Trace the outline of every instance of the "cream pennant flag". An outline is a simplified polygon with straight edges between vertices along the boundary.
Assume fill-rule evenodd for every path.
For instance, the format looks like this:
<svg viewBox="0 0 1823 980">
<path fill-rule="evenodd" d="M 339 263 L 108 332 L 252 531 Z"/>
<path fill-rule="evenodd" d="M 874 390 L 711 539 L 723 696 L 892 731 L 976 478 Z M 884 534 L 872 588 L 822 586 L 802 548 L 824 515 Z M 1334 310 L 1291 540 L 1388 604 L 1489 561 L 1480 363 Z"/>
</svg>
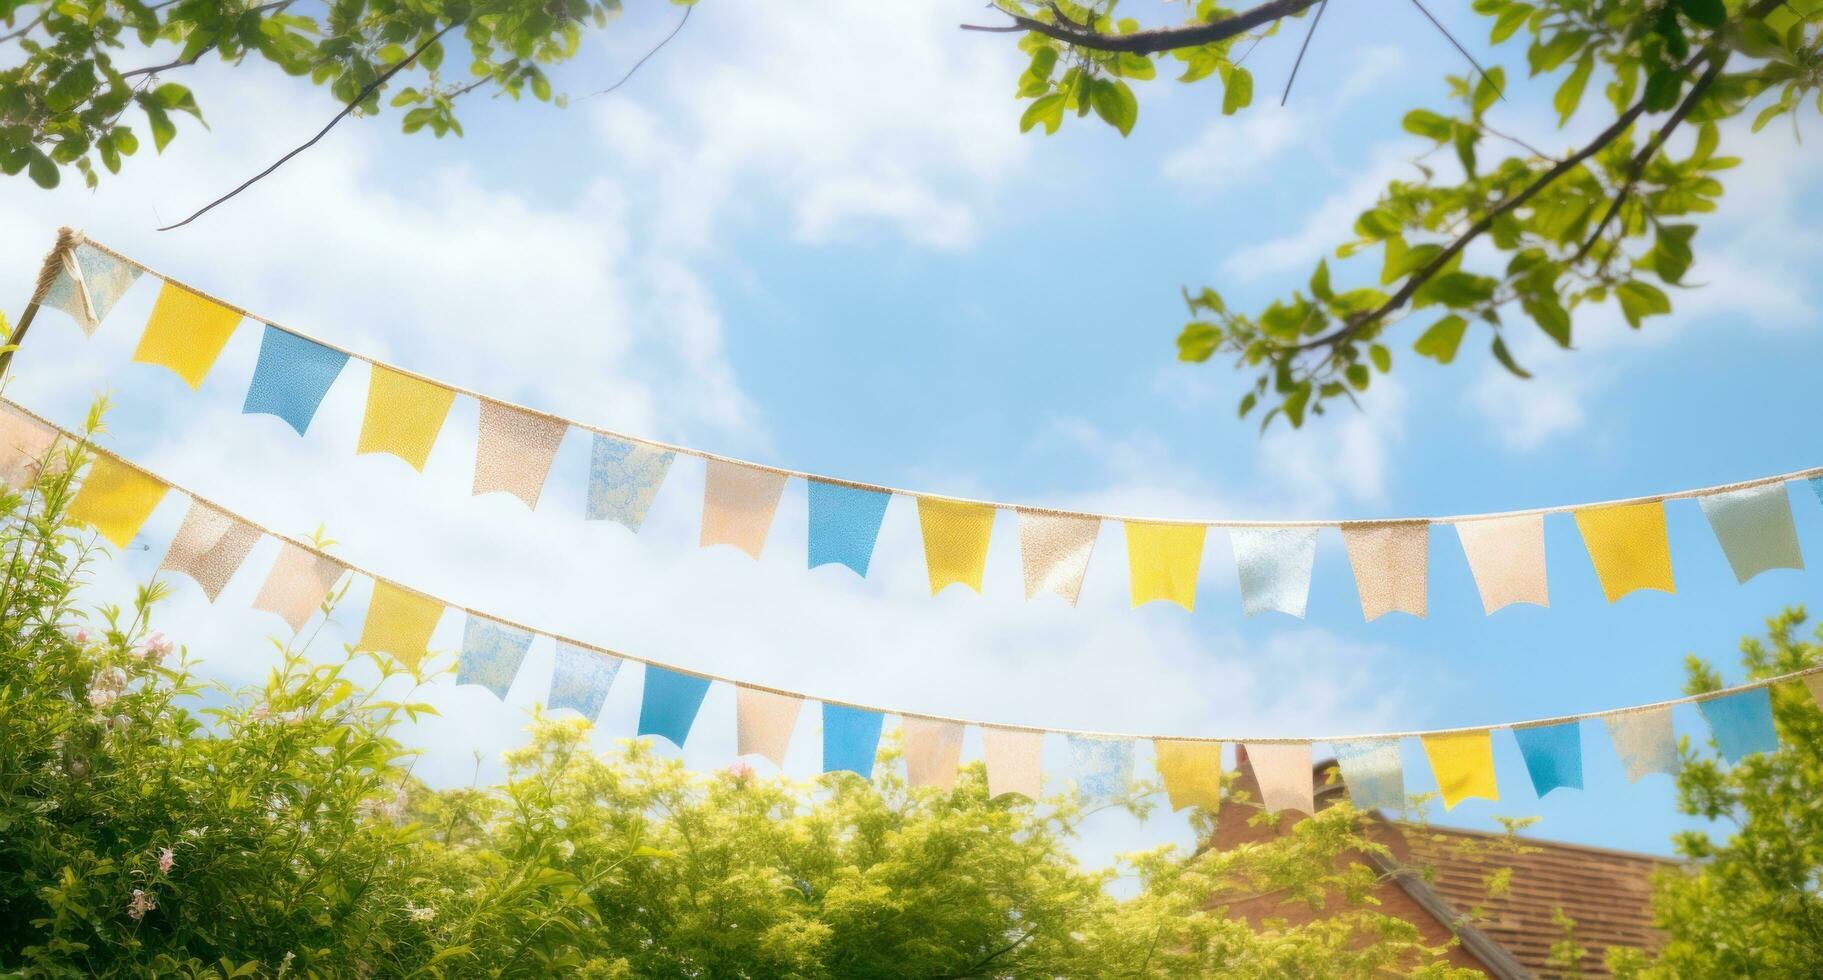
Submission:
<svg viewBox="0 0 1823 980">
<path fill-rule="evenodd" d="M 903 751 L 907 772 L 908 785 L 914 787 L 931 786 L 947 792 L 953 788 L 960 759 L 964 729 L 961 723 L 906 715 L 902 720 Z"/>
<path fill-rule="evenodd" d="M 1659 500 L 1646 503 L 1590 508 L 1573 511 L 1573 517 L 1583 537 L 1608 602 L 1613 602 L 1635 590 L 1648 589 L 1674 593 L 1675 587 L 1663 505 Z"/>
<path fill-rule="evenodd" d="M 1244 613 L 1250 616 L 1269 611 L 1279 611 L 1301 619 L 1305 616 L 1314 562 L 1318 528 L 1314 527 L 1241 527 L 1230 529 L 1231 542 L 1236 560 Z"/>
<path fill-rule="evenodd" d="M 1194 610 L 1195 595 L 1207 528 L 1203 525 L 1184 525 L 1126 521 L 1124 525 L 1128 551 L 1132 606 L 1137 607 L 1156 600 L 1172 601 L 1190 612 Z"/>
<path fill-rule="evenodd" d="M 1017 793 L 1035 801 L 1041 797 L 1042 775 L 1041 765 L 1043 734 L 1038 732 L 982 726 L 989 795 L 993 798 L 1009 793 Z"/>
<path fill-rule="evenodd" d="M 422 472 L 455 398 L 455 390 L 375 364 L 371 369 L 368 395 L 356 454 L 391 453 Z"/>
<path fill-rule="evenodd" d="M 159 568 L 190 576 L 200 586 L 210 602 L 214 602 L 228 581 L 240 566 L 261 536 L 259 529 L 217 509 L 192 499 L 190 506 Z"/>
<path fill-rule="evenodd" d="M 1511 603 L 1527 603 L 1549 607 L 1545 557 L 1544 520 L 1540 513 L 1460 522 L 1455 526 L 1486 612 L 1490 614 Z"/>
<path fill-rule="evenodd" d="M 1738 582 L 1744 583 L 1764 571 L 1775 568 L 1803 569 L 1803 563 L 1786 487 L 1782 482 L 1700 497 L 1698 502 L 1720 543 Z"/>
<path fill-rule="evenodd" d="M 63 260 L 44 297 L 39 301 L 42 305 L 61 310 L 69 314 L 87 335 L 91 335 L 116 302 L 141 275 L 140 269 L 105 252 L 84 241 L 63 254 Z"/>
<path fill-rule="evenodd" d="M 1100 518 L 1020 510 L 1017 514 L 1026 596 L 1028 600 L 1043 592 L 1062 596 L 1072 606 L 1076 605 L 1100 527 Z"/>
<path fill-rule="evenodd" d="M 568 427 L 566 422 L 484 399 L 480 402 L 477 453 L 472 493 L 477 496 L 494 491 L 508 492 L 535 509 L 553 461 Z"/>
<path fill-rule="evenodd" d="M 756 559 L 760 557 L 787 479 L 785 474 L 714 459 L 708 461 L 699 547 L 721 544 L 733 545 Z"/>
<path fill-rule="evenodd" d="M 1155 764 L 1160 774 L 1172 811 L 1194 806 L 1213 812 L 1219 808 L 1222 777 L 1222 743 L 1164 739 L 1154 739 Z"/>
<path fill-rule="evenodd" d="M 996 509 L 991 505 L 918 497 L 917 505 L 931 591 L 934 596 L 950 584 L 960 583 L 977 592 L 981 593 L 983 575 Z"/>
<path fill-rule="evenodd" d="M 253 603 L 253 608 L 274 613 L 286 621 L 296 633 L 320 609 L 325 599 L 347 568 L 343 563 L 285 541 L 273 566 Z"/>
<path fill-rule="evenodd" d="M 408 666 L 415 667 L 427 653 L 430 639 L 445 609 L 442 602 L 384 581 L 376 581 L 361 636 L 354 649 L 358 651 L 381 652 L 389 654 Z"/>
<path fill-rule="evenodd" d="M 167 280 L 161 290 L 134 356 L 133 361 L 167 367 L 182 378 L 193 390 L 198 389 L 242 318 L 242 314 Z"/>
<path fill-rule="evenodd" d="M 1823 674 L 1809 674 L 1802 678 L 1803 682 L 1819 709 L 1823 709 Z"/>
<path fill-rule="evenodd" d="M 1498 801 L 1499 797 L 1492 753 L 1490 730 L 1422 735 L 1421 743 L 1441 792 L 1446 810 L 1452 809 L 1467 798 L 1477 797 Z"/>
<path fill-rule="evenodd" d="M 1617 753 L 1624 765 L 1629 781 L 1637 781 L 1646 774 L 1655 772 L 1675 775 L 1680 767 L 1669 706 L 1605 716 L 1604 721 Z"/>
<path fill-rule="evenodd" d="M 89 525 L 117 547 L 126 547 L 169 490 L 168 484 L 136 468 L 108 456 L 98 456 L 94 460 L 66 514 L 71 521 Z"/>
<path fill-rule="evenodd" d="M 1261 802 L 1268 814 L 1290 809 L 1314 815 L 1316 811 L 1314 799 L 1314 779 L 1310 743 L 1245 743 L 1243 748 L 1261 792 Z"/>
<path fill-rule="evenodd" d="M 788 747 L 804 703 L 803 699 L 738 685 L 736 691 L 737 755 L 760 755 L 782 768 Z"/>
<path fill-rule="evenodd" d="M 1429 524 L 1423 521 L 1348 522 L 1341 525 L 1343 541 L 1356 582 L 1365 619 L 1371 621 L 1389 612 L 1398 611 L 1422 617 L 1426 616 Z"/>
<path fill-rule="evenodd" d="M 61 465 L 60 461 L 50 457 L 58 436 L 56 429 L 7 405 L 0 405 L 0 482 L 20 490 L 35 482 L 40 472 L 40 466 L 48 463 L 54 470 Z"/>
</svg>

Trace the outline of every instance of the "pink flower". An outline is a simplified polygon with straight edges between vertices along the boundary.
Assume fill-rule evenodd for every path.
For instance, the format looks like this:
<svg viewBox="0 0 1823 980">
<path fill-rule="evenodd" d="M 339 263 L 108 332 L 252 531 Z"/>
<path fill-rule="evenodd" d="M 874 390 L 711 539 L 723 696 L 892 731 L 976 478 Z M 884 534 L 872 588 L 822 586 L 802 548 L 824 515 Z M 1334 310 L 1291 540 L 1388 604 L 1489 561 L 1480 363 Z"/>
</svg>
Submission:
<svg viewBox="0 0 1823 980">
<path fill-rule="evenodd" d="M 738 762 L 728 767 L 727 771 L 738 780 L 744 781 L 752 777 L 754 773 L 752 767 L 744 763 Z"/>
<path fill-rule="evenodd" d="M 75 643 L 82 646 L 88 645 L 90 638 L 86 629 L 78 627 L 73 633 L 72 638 Z"/>
<path fill-rule="evenodd" d="M 270 716 L 270 706 L 265 702 L 260 702 L 253 707 L 249 713 L 250 719 L 256 722 L 264 722 L 268 720 Z"/>
<path fill-rule="evenodd" d="M 166 874 L 168 875 L 174 865 L 174 852 L 172 848 L 168 847 L 164 847 L 159 850 L 158 859 L 158 868 L 161 874 Z"/>
<path fill-rule="evenodd" d="M 145 638 L 139 652 L 141 656 L 155 664 L 159 662 L 174 649 L 174 643 L 160 631 L 154 631 Z"/>
<path fill-rule="evenodd" d="M 93 688 L 87 695 L 88 702 L 98 710 L 107 708 L 117 697 L 115 692 L 102 688 Z"/>
<path fill-rule="evenodd" d="M 141 921 L 147 912 L 156 909 L 156 900 L 142 889 L 134 889 L 127 911 L 130 917 L 136 921 Z"/>
</svg>

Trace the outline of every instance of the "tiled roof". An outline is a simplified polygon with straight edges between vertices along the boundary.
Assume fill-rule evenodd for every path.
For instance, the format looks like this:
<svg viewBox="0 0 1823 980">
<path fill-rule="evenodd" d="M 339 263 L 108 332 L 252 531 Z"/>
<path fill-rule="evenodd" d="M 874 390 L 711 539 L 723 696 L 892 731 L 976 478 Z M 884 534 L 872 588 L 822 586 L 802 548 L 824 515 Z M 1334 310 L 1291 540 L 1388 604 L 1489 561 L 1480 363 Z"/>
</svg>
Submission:
<svg viewBox="0 0 1823 980">
<path fill-rule="evenodd" d="M 1580 967 L 1590 977 L 1609 976 L 1601 960 L 1609 945 L 1655 950 L 1664 939 L 1652 925 L 1650 909 L 1650 878 L 1657 869 L 1678 866 L 1678 862 L 1656 856 L 1522 838 L 1523 854 L 1499 847 L 1503 836 L 1449 828 L 1396 825 L 1404 838 L 1406 867 L 1429 870 L 1425 883 L 1461 915 L 1479 907 L 1483 913 L 1472 925 L 1541 977 L 1556 973 L 1546 965 L 1552 945 L 1563 938 L 1563 929 L 1552 920 L 1558 907 L 1575 922 L 1576 941 L 1588 951 Z M 1494 898 L 1487 895 L 1487 877 L 1502 868 L 1511 869 L 1510 889 Z"/>
</svg>

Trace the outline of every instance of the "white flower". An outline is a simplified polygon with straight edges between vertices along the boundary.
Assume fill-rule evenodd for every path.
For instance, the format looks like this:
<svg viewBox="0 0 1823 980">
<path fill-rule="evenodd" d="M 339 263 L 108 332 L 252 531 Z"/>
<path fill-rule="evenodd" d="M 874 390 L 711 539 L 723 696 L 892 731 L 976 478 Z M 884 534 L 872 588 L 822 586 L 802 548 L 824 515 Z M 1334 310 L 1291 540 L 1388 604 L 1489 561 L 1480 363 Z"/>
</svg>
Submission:
<svg viewBox="0 0 1823 980">
<path fill-rule="evenodd" d="M 128 684 L 129 678 L 125 671 L 118 667 L 111 667 L 98 673 L 91 686 L 118 693 L 123 692 Z"/>
<path fill-rule="evenodd" d="M 431 907 L 417 907 L 409 902 L 405 908 L 412 922 L 429 922 L 435 920 L 436 910 Z"/>
<path fill-rule="evenodd" d="M 131 725 L 131 719 L 126 715 L 122 714 L 118 714 L 109 719 L 109 724 L 116 732 L 125 732 Z"/>
<path fill-rule="evenodd" d="M 103 710 L 110 706 L 117 697 L 115 692 L 101 688 L 93 688 L 87 695 L 88 702 L 98 710 Z"/>
<path fill-rule="evenodd" d="M 136 921 L 141 921 L 147 912 L 156 909 L 156 900 L 142 889 L 133 889 L 132 897 L 127 910 L 130 917 Z"/>
</svg>

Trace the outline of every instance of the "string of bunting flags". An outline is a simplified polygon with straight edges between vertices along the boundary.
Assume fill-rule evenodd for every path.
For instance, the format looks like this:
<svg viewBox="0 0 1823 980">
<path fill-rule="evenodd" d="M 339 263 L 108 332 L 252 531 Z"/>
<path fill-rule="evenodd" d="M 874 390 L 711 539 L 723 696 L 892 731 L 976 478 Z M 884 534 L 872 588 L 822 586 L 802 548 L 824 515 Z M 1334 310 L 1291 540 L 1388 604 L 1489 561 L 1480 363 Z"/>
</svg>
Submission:
<svg viewBox="0 0 1823 980">
<path fill-rule="evenodd" d="M 1360 807 L 1401 808 L 1407 801 L 1400 743 L 1417 738 L 1448 809 L 1472 797 L 1499 800 L 1492 737 L 1504 729 L 1516 741 L 1535 792 L 1583 787 L 1582 722 L 1601 721 L 1632 781 L 1652 772 L 1676 773 L 1679 761 L 1670 710 L 1694 703 L 1728 761 L 1779 749 L 1769 692 L 1774 684 L 1802 683 L 1823 708 L 1823 665 L 1703 694 L 1625 708 L 1483 727 L 1309 738 L 1148 735 L 1034 727 L 918 713 L 807 695 L 620 653 L 440 599 L 334 557 L 304 541 L 265 528 L 106 450 L 86 444 L 94 459 L 68 508 L 68 516 L 124 548 L 169 493 L 187 496 L 190 505 L 159 567 L 193 579 L 213 603 L 264 536 L 277 540 L 280 549 L 252 604 L 277 615 L 296 632 L 304 627 L 347 574 L 371 580 L 371 598 L 354 650 L 387 654 L 414 667 L 428 656 L 434 631 L 451 612 L 465 617 L 455 683 L 483 686 L 504 701 L 535 639 L 546 638 L 556 647 L 546 702 L 552 710 L 569 708 L 594 722 L 626 661 L 644 665 L 636 737 L 657 736 L 683 747 L 712 683 L 734 686 L 737 754 L 761 756 L 781 766 L 806 702 L 821 704 L 822 771 L 871 777 L 887 714 L 899 714 L 907 779 L 911 785 L 950 788 L 960 763 L 965 728 L 980 730 L 990 793 L 1041 797 L 1044 774 L 1063 762 L 1078 791 L 1091 800 L 1115 797 L 1133 780 L 1139 743 L 1147 741 L 1172 808 L 1219 805 L 1223 743 L 1234 743 L 1247 754 L 1267 809 L 1315 812 L 1313 744 L 1327 743 L 1337 759 L 1352 800 Z M 13 487 L 30 484 L 62 440 L 85 441 L 8 400 L 0 399 L 0 475 Z M 1067 760 L 1046 757 L 1045 735 L 1063 737 Z"/>
<path fill-rule="evenodd" d="M 1208 529 L 1225 528 L 1231 539 L 1244 613 L 1281 612 L 1301 619 L 1306 611 L 1320 528 L 1338 528 L 1367 621 L 1395 611 L 1425 617 L 1432 525 L 1453 526 L 1488 615 L 1515 602 L 1549 606 L 1543 518 L 1556 513 L 1573 517 L 1608 602 L 1638 590 L 1676 591 L 1664 503 L 1695 498 L 1741 583 L 1774 568 L 1801 569 L 1803 561 L 1785 483 L 1803 480 L 1823 500 L 1823 467 L 1725 485 L 1614 501 L 1486 514 L 1357 521 L 1180 520 L 1130 517 L 951 497 L 784 469 L 620 433 L 509 403 L 393 366 L 259 317 L 68 230 L 48 262 L 33 302 L 65 311 L 91 335 L 122 294 L 145 273 L 163 281 L 133 359 L 166 367 L 197 389 L 237 327 L 247 318 L 263 324 L 259 356 L 242 412 L 274 415 L 304 435 L 330 388 L 352 359 L 369 364 L 370 377 L 356 454 L 390 453 L 421 472 L 459 394 L 480 404 L 472 494 L 507 492 L 535 509 L 561 444 L 572 428 L 592 436 L 584 520 L 616 522 L 637 533 L 678 455 L 700 458 L 707 466 L 698 546 L 731 545 L 756 558 L 764 548 L 786 483 L 794 477 L 808 482 L 808 567 L 838 563 L 866 577 L 890 497 L 915 500 L 931 593 L 957 583 L 981 592 L 990 539 L 999 513 L 1015 514 L 1027 600 L 1046 593 L 1076 604 L 1102 524 L 1117 521 L 1124 529 L 1132 606 L 1167 600 L 1193 611 Z"/>
</svg>

